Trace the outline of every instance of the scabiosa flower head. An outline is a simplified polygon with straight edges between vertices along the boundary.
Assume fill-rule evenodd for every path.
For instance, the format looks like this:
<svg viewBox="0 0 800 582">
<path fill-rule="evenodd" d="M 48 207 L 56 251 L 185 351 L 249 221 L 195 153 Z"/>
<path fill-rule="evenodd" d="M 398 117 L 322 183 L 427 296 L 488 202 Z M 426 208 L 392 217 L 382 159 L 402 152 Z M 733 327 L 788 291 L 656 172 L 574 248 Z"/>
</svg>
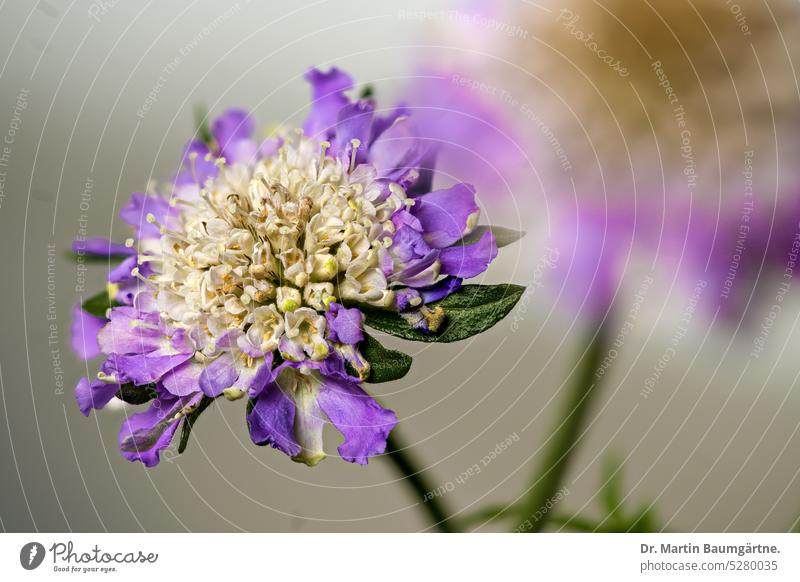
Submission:
<svg viewBox="0 0 800 582">
<path fill-rule="evenodd" d="M 459 289 L 463 278 L 481 274 L 498 252 L 491 229 L 469 239 L 480 216 L 473 187 L 461 184 L 431 193 L 428 175 L 434 152 L 401 109 L 379 117 L 371 100 L 352 100 L 344 94 L 353 84 L 346 74 L 334 69 L 325 73 L 313 69 L 308 75 L 315 99 L 303 129 L 281 128 L 275 137 L 259 144 L 252 137 L 254 125 L 247 112 L 229 110 L 213 123 L 209 142 L 190 141 L 179 173 L 166 190 L 135 194 L 120 214 L 136 231 L 119 252 L 126 258 L 110 275 L 115 303 L 104 318 L 79 317 L 75 326 L 82 338 L 102 324 L 95 343 L 83 341 L 81 354 L 91 357 L 98 349 L 106 358 L 95 381 L 82 379 L 75 391 L 82 413 L 104 406 L 115 394 L 139 403 L 156 398 L 148 411 L 132 415 L 120 430 L 120 449 L 125 457 L 153 467 L 180 425 L 215 398 L 248 399 L 247 423 L 252 441 L 279 449 L 296 460 L 312 466 L 325 457 L 321 433 L 327 420 L 345 437 L 338 450 L 343 459 L 362 464 L 385 450 L 387 436 L 397 422 L 395 414 L 380 405 L 359 386 L 370 374 L 370 365 L 361 352 L 365 310 L 397 311 L 420 333 L 434 332 L 441 323 L 440 309 L 425 306 Z"/>
</svg>

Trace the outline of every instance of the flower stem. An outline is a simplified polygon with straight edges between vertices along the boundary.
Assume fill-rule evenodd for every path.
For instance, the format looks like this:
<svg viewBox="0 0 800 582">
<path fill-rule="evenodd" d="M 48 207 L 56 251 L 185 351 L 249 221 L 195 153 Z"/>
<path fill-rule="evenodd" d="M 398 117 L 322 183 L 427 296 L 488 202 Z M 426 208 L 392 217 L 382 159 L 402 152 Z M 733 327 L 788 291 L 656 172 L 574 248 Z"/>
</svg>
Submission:
<svg viewBox="0 0 800 582">
<path fill-rule="evenodd" d="M 386 457 L 392 462 L 399 473 L 404 477 L 403 482 L 412 489 L 415 496 L 437 530 L 443 533 L 450 533 L 456 531 L 449 521 L 449 514 L 445 509 L 441 499 L 434 496 L 427 500 L 428 493 L 435 490 L 423 475 L 407 446 L 403 445 L 401 440 L 398 436 L 398 430 L 396 426 L 387 439 Z"/>
<path fill-rule="evenodd" d="M 543 459 L 534 476 L 534 486 L 530 489 L 521 522 L 516 529 L 526 532 L 537 532 L 543 529 L 548 520 L 549 514 L 547 504 L 557 496 L 572 456 L 582 435 L 581 430 L 598 388 L 599 378 L 596 374 L 606 350 L 607 319 L 601 324 L 583 356 L 580 365 L 574 370 L 572 384 L 564 410 L 559 423 L 552 431 L 551 441 Z"/>
</svg>

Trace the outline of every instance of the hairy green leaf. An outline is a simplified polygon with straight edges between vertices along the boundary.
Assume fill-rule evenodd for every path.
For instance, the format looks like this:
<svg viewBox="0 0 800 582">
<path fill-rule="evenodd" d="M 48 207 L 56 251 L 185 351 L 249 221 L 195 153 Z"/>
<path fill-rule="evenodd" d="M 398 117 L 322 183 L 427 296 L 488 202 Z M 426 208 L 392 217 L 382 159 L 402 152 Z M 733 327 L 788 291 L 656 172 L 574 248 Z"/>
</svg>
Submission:
<svg viewBox="0 0 800 582">
<path fill-rule="evenodd" d="M 498 285 L 465 285 L 457 292 L 452 294 L 440 301 L 429 304 L 427 308 L 433 310 L 441 306 L 446 319 L 436 333 L 424 333 L 415 329 L 401 316 L 395 312 L 376 310 L 365 310 L 365 323 L 370 327 L 407 340 L 429 342 L 452 342 L 465 339 L 489 329 L 508 314 L 521 297 L 525 290 L 522 286 L 510 284 Z"/>
<path fill-rule="evenodd" d="M 75 262 L 82 262 L 87 264 L 116 265 L 121 262 L 130 255 L 112 253 L 108 255 L 98 255 L 86 253 L 81 255 L 70 250 L 63 253 L 66 258 Z"/>
</svg>

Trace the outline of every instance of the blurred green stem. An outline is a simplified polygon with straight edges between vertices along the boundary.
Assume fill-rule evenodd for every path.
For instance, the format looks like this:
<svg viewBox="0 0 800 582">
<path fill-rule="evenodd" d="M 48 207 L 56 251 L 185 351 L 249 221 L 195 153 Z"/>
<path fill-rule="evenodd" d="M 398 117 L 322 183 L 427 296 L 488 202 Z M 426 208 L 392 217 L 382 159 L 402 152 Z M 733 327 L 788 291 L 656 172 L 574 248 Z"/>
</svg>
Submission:
<svg viewBox="0 0 800 582">
<path fill-rule="evenodd" d="M 586 418 L 598 389 L 598 378 L 597 373 L 607 348 L 606 341 L 609 316 L 601 323 L 591 343 L 584 353 L 582 360 L 573 372 L 572 382 L 563 413 L 560 417 L 559 423 L 554 429 L 545 455 L 533 476 L 534 485 L 529 492 L 523 506 L 524 510 L 517 527 L 523 532 L 541 532 L 548 520 L 547 503 L 557 496 L 572 456 L 577 447 Z M 539 519 L 533 519 L 537 514 L 543 514 Z"/>
<path fill-rule="evenodd" d="M 434 526 L 439 532 L 448 533 L 456 531 L 449 519 L 450 513 L 445 510 L 444 505 L 439 497 L 427 495 L 435 489 L 423 475 L 408 447 L 404 445 L 398 435 L 398 430 L 396 426 L 387 439 L 386 456 L 394 465 L 397 470 L 403 477 L 403 483 L 411 488 L 415 498 L 429 517 Z"/>
</svg>

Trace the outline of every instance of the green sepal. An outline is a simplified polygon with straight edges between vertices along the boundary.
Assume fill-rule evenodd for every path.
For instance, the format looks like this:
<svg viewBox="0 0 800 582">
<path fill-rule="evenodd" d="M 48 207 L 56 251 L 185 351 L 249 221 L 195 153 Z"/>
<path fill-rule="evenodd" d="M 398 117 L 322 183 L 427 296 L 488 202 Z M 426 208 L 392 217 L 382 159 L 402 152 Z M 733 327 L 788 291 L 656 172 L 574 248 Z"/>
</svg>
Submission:
<svg viewBox="0 0 800 582">
<path fill-rule="evenodd" d="M 189 438 L 194 424 L 199 417 L 214 400 L 215 399 L 204 395 L 194 410 L 187 414 L 182 424 L 181 434 L 179 443 L 178 452 L 180 454 L 184 452 L 188 444 Z"/>
<path fill-rule="evenodd" d="M 358 346 L 362 358 L 370 364 L 369 373 L 364 381 L 371 383 L 381 383 L 396 380 L 405 376 L 410 369 L 412 362 L 412 357 L 402 352 L 386 348 L 376 339 L 365 332 L 364 339 Z M 357 376 L 358 372 L 348 362 L 345 367 L 352 375 Z"/>
<path fill-rule="evenodd" d="M 121 384 L 120 390 L 114 395 L 119 399 L 131 405 L 139 405 L 144 404 L 155 398 L 157 394 L 155 390 L 155 384 L 149 384 L 136 386 L 132 383 Z"/>
<path fill-rule="evenodd" d="M 122 305 L 122 304 L 110 298 L 107 291 L 103 291 L 87 299 L 82 305 L 82 309 L 86 312 L 96 317 L 105 318 L 107 310 Z"/>
</svg>

